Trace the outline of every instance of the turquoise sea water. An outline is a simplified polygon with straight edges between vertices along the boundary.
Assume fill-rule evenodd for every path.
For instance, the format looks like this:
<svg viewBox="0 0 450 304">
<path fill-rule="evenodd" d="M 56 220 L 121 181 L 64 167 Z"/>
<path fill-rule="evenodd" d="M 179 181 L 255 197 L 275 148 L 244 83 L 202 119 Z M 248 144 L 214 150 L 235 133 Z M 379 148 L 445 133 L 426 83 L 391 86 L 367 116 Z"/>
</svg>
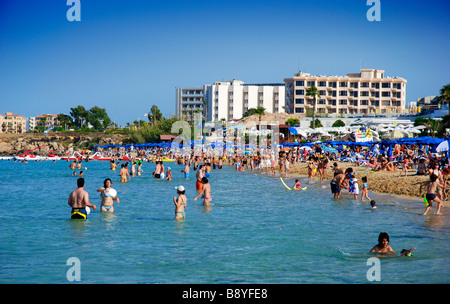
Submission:
<svg viewBox="0 0 450 304">
<path fill-rule="evenodd" d="M 0 160 L 0 283 L 70 283 L 65 275 L 72 265 L 65 265 L 70 257 L 79 258 L 81 265 L 81 283 L 276 283 L 369 283 L 366 276 L 371 265 L 367 266 L 368 252 L 377 242 L 379 231 L 389 232 L 391 246 L 398 252 L 404 248 L 416 247 L 412 257 L 396 257 L 380 258 L 381 283 L 450 283 L 449 271 L 450 259 L 450 212 L 444 207 L 442 216 L 434 216 L 434 210 L 427 216 L 421 216 L 425 206 L 419 201 L 407 201 L 385 195 L 370 195 L 377 201 L 378 210 L 371 210 L 367 203 L 356 202 L 346 193 L 338 202 L 332 199 L 328 182 L 308 184 L 307 179 L 301 179 L 302 186 L 309 186 L 305 192 L 287 191 L 277 177 L 259 175 L 253 172 L 237 172 L 229 166 L 213 171 L 211 179 L 213 202 L 211 209 L 204 209 L 201 199 L 194 202 L 195 190 L 195 171 L 189 180 L 185 180 L 180 172 L 183 168 L 169 161 L 174 177 L 172 182 L 155 180 L 151 176 L 155 164 L 144 163 L 142 176 L 133 178 L 127 183 L 119 183 L 118 171 L 110 171 L 108 162 L 84 162 L 86 185 L 92 204 L 101 205 L 96 189 L 103 185 L 103 179 L 111 177 L 120 199 L 120 205 L 115 204 L 115 214 L 109 214 L 93 211 L 86 221 L 70 220 L 70 207 L 66 204 L 69 193 L 76 188 L 76 179 L 64 161 L 23 164 Z M 187 188 L 188 203 L 185 221 L 175 222 L 172 197 L 176 195 L 174 187 L 181 184 Z M 285 178 L 286 183 L 290 186 L 294 185 L 293 178 Z"/>
</svg>

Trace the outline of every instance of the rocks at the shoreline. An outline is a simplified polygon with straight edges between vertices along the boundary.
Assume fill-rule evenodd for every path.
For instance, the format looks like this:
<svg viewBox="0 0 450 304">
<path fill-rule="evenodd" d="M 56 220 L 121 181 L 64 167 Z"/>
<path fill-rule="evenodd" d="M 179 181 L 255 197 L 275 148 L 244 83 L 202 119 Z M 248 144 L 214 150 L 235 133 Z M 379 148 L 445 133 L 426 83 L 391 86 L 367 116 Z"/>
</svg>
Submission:
<svg viewBox="0 0 450 304">
<path fill-rule="evenodd" d="M 20 137 L 20 133 L 16 136 L 0 136 L 0 155 L 14 155 L 22 153 L 28 150 L 33 150 L 41 155 L 48 155 L 49 151 L 55 154 L 62 154 L 63 152 L 67 152 L 71 153 L 75 150 L 86 149 L 90 149 L 94 145 L 115 145 L 115 144 L 119 145 L 123 144 L 123 136 L 115 134 L 110 136 L 105 136 L 104 134 L 86 135 L 43 135 L 25 134 Z"/>
</svg>

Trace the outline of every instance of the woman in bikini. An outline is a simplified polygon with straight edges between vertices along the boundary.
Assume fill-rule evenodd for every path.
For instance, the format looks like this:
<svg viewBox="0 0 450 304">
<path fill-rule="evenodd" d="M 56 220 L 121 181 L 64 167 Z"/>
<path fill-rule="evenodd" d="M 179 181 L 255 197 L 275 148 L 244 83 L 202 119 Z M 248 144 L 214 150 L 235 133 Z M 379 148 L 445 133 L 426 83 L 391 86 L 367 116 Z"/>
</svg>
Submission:
<svg viewBox="0 0 450 304">
<path fill-rule="evenodd" d="M 119 197 L 113 196 L 108 192 L 112 189 L 111 187 L 112 181 L 108 178 L 104 180 L 104 187 L 97 189 L 97 192 L 101 192 L 100 196 L 102 200 L 101 205 L 101 211 L 114 212 L 114 208 L 113 204 L 115 200 L 118 203 L 120 203 Z"/>
<path fill-rule="evenodd" d="M 176 220 L 180 220 L 185 218 L 185 209 L 187 205 L 187 198 L 185 195 L 185 190 L 184 186 L 175 187 L 177 190 L 178 197 L 173 197 L 173 201 L 176 208 L 175 209 L 175 218 Z"/>
</svg>

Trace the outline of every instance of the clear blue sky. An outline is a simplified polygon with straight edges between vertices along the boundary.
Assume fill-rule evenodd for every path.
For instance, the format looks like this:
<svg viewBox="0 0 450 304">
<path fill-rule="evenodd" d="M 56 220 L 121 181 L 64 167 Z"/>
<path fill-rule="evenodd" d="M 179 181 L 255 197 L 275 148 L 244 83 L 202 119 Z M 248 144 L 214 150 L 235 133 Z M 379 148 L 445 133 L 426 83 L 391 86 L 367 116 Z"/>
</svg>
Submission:
<svg viewBox="0 0 450 304">
<path fill-rule="evenodd" d="M 270 82 L 282 82 L 300 69 L 311 74 L 340 75 L 359 71 L 360 67 L 383 69 L 387 76 L 398 76 L 407 79 L 407 102 L 414 101 L 419 97 L 437 95 L 444 84 L 450 83 L 450 17 L 450 1 L 381 1 L 381 22 L 368 22 L 366 0 L 252 1 L 208 1 L 81 0 L 81 22 L 69 22 L 66 17 L 67 9 L 66 0 L 0 0 L 0 113 L 11 112 L 29 117 L 47 113 L 69 113 L 71 107 L 82 105 L 88 109 L 95 105 L 105 108 L 112 119 L 123 125 L 138 119 L 144 119 L 153 104 L 157 105 L 165 116 L 175 113 L 175 88 L 198 86 L 222 80 L 238 79 L 247 83 Z"/>
</svg>

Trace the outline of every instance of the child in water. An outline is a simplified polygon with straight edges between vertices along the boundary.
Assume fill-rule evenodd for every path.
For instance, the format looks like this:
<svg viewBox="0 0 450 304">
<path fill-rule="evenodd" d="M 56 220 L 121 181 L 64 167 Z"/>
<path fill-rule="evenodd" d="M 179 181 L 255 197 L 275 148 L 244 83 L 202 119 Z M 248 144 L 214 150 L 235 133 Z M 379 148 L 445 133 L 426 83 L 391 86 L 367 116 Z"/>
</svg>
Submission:
<svg viewBox="0 0 450 304">
<path fill-rule="evenodd" d="M 378 240 L 378 244 L 373 247 L 370 252 L 370 253 L 389 254 L 394 254 L 396 253 L 391 247 L 389 244 L 389 235 L 385 232 L 381 232 L 379 235 Z M 412 248 L 408 250 L 404 249 L 401 251 L 400 256 L 412 256 L 411 252 L 417 248 L 413 247 Z"/>
<path fill-rule="evenodd" d="M 363 178 L 362 176 L 363 187 L 362 191 L 361 202 L 366 198 L 370 201 L 372 200 L 368 197 L 368 187 L 367 178 L 365 175 Z"/>
<path fill-rule="evenodd" d="M 293 190 L 297 190 L 301 191 L 302 190 L 301 188 L 301 184 L 299 180 L 297 179 L 296 178 L 295 183 L 293 187 Z"/>
</svg>

